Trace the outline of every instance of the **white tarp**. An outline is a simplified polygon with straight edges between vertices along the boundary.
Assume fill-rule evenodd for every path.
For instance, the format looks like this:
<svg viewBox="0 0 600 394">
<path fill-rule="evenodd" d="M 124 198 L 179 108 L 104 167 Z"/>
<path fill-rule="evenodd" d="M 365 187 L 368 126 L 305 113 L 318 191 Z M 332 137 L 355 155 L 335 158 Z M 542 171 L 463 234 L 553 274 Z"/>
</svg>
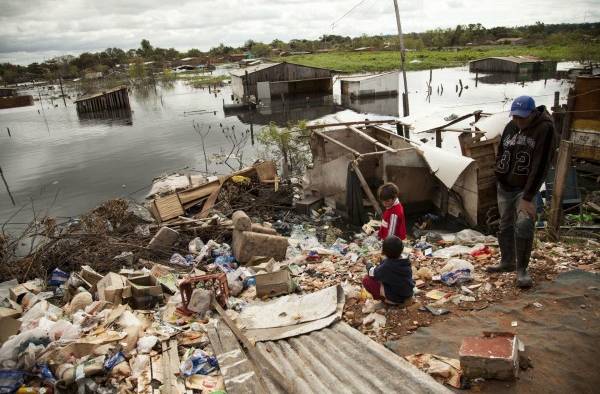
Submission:
<svg viewBox="0 0 600 394">
<path fill-rule="evenodd" d="M 415 145 L 422 153 L 431 170 L 440 181 L 449 189 L 453 187 L 456 181 L 467 167 L 475 161 L 471 158 L 457 155 L 439 148 L 424 144 L 420 145 Z"/>
<path fill-rule="evenodd" d="M 505 111 L 503 112 L 497 113 L 487 117 L 482 117 L 475 125 L 478 129 L 485 132 L 485 137 L 489 140 L 501 135 L 504 129 L 507 124 L 511 119 L 509 116 L 509 111 Z"/>
<path fill-rule="evenodd" d="M 313 293 L 301 295 L 294 294 L 277 298 L 266 302 L 262 301 L 251 303 L 242 310 L 239 316 L 238 325 L 245 330 L 245 334 L 251 341 L 271 341 L 299 335 L 324 328 L 341 319 L 344 305 L 344 292 L 340 285 L 327 288 Z"/>
</svg>

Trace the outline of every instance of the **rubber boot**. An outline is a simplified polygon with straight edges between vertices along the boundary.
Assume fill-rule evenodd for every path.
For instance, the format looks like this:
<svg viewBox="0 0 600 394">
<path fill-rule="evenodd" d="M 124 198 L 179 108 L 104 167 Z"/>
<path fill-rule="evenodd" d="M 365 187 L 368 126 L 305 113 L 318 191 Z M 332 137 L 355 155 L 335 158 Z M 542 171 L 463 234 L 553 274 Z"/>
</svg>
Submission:
<svg viewBox="0 0 600 394">
<path fill-rule="evenodd" d="M 527 270 L 529 263 L 532 247 L 533 239 L 523 238 L 516 238 L 516 257 L 517 279 L 517 286 L 521 288 L 526 288 L 531 287 L 533 283 L 532 279 L 528 273 Z"/>
<path fill-rule="evenodd" d="M 485 268 L 488 273 L 506 272 L 511 272 L 515 270 L 515 243 L 514 232 L 511 228 L 509 231 L 501 231 L 498 235 L 498 239 L 501 255 L 501 261 L 499 264 Z"/>
</svg>

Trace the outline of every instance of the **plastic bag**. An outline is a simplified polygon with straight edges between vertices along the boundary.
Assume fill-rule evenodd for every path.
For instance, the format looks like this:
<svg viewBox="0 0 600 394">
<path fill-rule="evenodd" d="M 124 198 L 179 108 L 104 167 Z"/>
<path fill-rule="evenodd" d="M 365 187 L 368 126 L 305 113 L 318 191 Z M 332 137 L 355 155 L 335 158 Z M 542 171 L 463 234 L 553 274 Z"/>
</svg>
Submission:
<svg viewBox="0 0 600 394">
<path fill-rule="evenodd" d="M 331 245 L 331 250 L 342 255 L 345 255 L 348 251 L 348 247 L 349 247 L 347 243 L 348 242 L 343 239 L 339 238 Z"/>
<path fill-rule="evenodd" d="M 184 266 L 184 267 L 188 267 L 192 265 L 193 264 L 184 257 L 178 253 L 175 253 L 171 256 L 170 260 L 170 264 Z"/>
<path fill-rule="evenodd" d="M 158 337 L 154 336 L 146 336 L 139 338 L 139 339 L 137 343 L 137 350 L 139 354 L 145 354 L 149 353 L 156 344 L 158 341 Z"/>
<path fill-rule="evenodd" d="M 48 283 L 50 286 L 54 286 L 57 287 L 63 284 L 68 280 L 69 276 L 69 274 L 63 271 L 58 268 L 56 268 L 51 272 L 51 277 Z"/>
<path fill-rule="evenodd" d="M 24 378 L 25 372 L 16 370 L 0 370 L 0 394 L 9 393 L 15 393 L 24 382 Z"/>
<path fill-rule="evenodd" d="M 470 254 L 471 248 L 467 246 L 461 245 L 455 245 L 441 249 L 435 251 L 432 255 L 435 258 L 442 258 L 446 259 L 463 254 Z"/>
<path fill-rule="evenodd" d="M 106 358 L 104 364 L 104 368 L 107 372 L 108 371 L 112 370 L 114 367 L 122 362 L 126 361 L 124 354 L 122 352 L 118 352 L 113 355 Z"/>
<path fill-rule="evenodd" d="M 207 353 L 200 349 L 197 349 L 181 364 L 180 369 L 181 373 L 186 377 L 197 374 L 206 375 L 218 368 L 218 362 L 215 356 L 209 356 Z"/>
<path fill-rule="evenodd" d="M 189 242 L 188 249 L 190 253 L 194 255 L 198 255 L 203 249 L 205 246 L 204 242 L 198 237 L 196 237 Z"/>
<path fill-rule="evenodd" d="M 471 275 L 474 269 L 473 265 L 469 262 L 465 260 L 459 259 L 450 259 L 446 265 L 441 269 L 442 274 L 441 277 L 441 281 L 447 285 L 460 284 L 471 280 Z"/>
<path fill-rule="evenodd" d="M 17 364 L 19 353 L 19 349 L 25 349 L 28 345 L 30 343 L 47 345 L 50 341 L 47 331 L 37 328 L 25 331 L 17 335 L 13 336 L 4 343 L 0 349 L 0 368 L 10 369 L 11 368 L 15 368 Z"/>
</svg>

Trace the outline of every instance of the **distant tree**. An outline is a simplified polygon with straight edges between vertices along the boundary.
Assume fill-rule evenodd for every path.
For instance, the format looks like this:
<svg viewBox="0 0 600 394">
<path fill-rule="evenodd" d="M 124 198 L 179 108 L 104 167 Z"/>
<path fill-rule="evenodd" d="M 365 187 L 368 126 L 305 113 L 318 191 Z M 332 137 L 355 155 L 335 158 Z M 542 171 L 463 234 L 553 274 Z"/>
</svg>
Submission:
<svg viewBox="0 0 600 394">
<path fill-rule="evenodd" d="M 152 58 L 154 51 L 154 50 L 148 39 L 142 39 L 140 44 L 140 48 L 136 51 L 139 56 L 145 57 L 143 58 L 148 59 Z"/>
<path fill-rule="evenodd" d="M 186 52 L 185 57 L 199 57 L 203 54 L 202 53 L 199 49 L 193 48 Z"/>
</svg>

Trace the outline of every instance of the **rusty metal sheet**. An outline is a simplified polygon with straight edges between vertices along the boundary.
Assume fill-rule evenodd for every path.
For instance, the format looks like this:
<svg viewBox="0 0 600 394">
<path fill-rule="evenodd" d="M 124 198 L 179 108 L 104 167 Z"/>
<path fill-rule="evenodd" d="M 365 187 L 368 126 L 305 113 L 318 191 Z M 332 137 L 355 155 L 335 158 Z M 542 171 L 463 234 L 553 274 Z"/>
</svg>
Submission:
<svg viewBox="0 0 600 394">
<path fill-rule="evenodd" d="M 328 328 L 295 337 L 277 341 L 261 342 L 257 344 L 258 351 L 274 365 L 280 373 L 289 378 L 295 386 L 295 392 L 308 393 L 358 393 L 362 394 L 373 393 L 450 393 L 452 392 L 423 372 L 392 352 L 343 322 L 338 322 Z M 283 389 L 268 376 L 266 382 L 270 393 L 285 393 Z"/>
</svg>

